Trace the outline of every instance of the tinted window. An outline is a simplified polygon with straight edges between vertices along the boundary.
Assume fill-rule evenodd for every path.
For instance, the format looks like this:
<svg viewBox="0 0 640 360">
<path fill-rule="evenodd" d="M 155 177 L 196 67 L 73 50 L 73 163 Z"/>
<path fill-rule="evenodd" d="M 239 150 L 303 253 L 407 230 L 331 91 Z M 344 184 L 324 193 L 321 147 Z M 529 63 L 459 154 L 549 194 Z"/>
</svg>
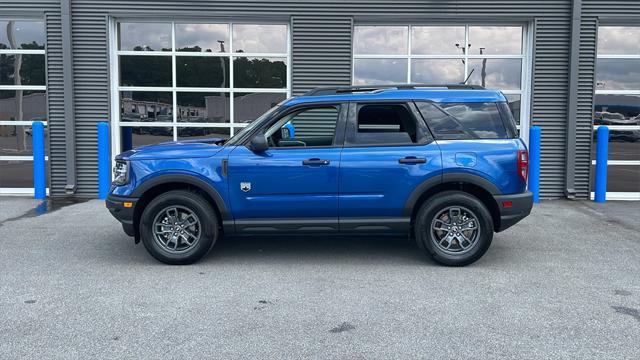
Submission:
<svg viewBox="0 0 640 360">
<path fill-rule="evenodd" d="M 373 104 L 369 105 L 360 105 L 358 109 L 355 136 L 350 139 L 351 143 L 362 145 L 405 144 L 412 144 L 417 142 L 418 136 L 416 123 L 408 108 L 403 104 Z"/>
<path fill-rule="evenodd" d="M 278 120 L 265 133 L 269 143 L 270 147 L 307 147 L 328 146 L 332 146 L 339 112 L 338 107 L 332 106 L 325 107 L 309 108 L 286 115 Z"/>
<path fill-rule="evenodd" d="M 475 138 L 486 139 L 507 138 L 506 130 L 499 113 L 496 103 L 432 103 L 420 102 L 418 106 L 423 116 L 437 139 L 473 139 Z"/>
</svg>

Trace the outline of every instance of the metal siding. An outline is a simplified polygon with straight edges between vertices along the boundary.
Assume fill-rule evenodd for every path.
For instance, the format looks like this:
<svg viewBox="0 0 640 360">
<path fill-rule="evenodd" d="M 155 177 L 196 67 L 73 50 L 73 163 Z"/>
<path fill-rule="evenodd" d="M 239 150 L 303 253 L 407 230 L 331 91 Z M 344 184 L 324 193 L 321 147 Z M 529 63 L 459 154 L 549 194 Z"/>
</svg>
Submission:
<svg viewBox="0 0 640 360">
<path fill-rule="evenodd" d="M 351 45 L 352 19 L 348 17 L 311 17 L 293 16 L 292 21 L 292 95 L 298 95 L 319 86 L 351 85 Z"/>
</svg>

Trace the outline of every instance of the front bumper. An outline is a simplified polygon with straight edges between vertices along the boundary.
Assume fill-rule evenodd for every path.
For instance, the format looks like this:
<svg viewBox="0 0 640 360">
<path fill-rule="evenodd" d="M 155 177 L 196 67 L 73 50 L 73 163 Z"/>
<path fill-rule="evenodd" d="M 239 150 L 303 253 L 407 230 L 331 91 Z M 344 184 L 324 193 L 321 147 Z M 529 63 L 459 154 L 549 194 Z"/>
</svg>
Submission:
<svg viewBox="0 0 640 360">
<path fill-rule="evenodd" d="M 498 232 L 502 231 L 512 226 L 530 214 L 533 204 L 533 194 L 529 191 L 518 194 L 503 195 L 495 196 L 495 199 L 499 209 L 500 215 L 500 223 L 498 227 L 495 231 Z"/>
<path fill-rule="evenodd" d="M 130 236 L 135 236 L 134 219 L 134 209 L 136 204 L 139 199 L 137 198 L 116 196 L 109 194 L 105 202 L 106 206 L 110 212 L 121 224 L 125 233 Z M 130 206 L 125 207 L 125 203 L 131 203 Z"/>
</svg>

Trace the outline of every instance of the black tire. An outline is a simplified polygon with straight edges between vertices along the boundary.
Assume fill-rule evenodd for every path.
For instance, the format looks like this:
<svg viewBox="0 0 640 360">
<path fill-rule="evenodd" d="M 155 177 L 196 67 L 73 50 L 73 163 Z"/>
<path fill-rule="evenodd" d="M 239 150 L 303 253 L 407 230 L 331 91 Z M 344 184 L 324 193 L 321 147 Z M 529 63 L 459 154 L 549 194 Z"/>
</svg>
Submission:
<svg viewBox="0 0 640 360">
<path fill-rule="evenodd" d="M 167 264 L 178 265 L 191 264 L 196 262 L 206 255 L 213 247 L 219 236 L 219 225 L 215 211 L 209 202 L 196 193 L 185 190 L 172 190 L 156 197 L 146 206 L 141 216 L 139 227 L 142 242 L 149 253 L 156 259 Z M 154 234 L 153 224 L 157 217 L 161 217 L 167 209 L 175 206 L 184 211 L 190 211 L 197 216 L 199 221 L 198 226 L 193 228 L 198 230 L 199 238 L 193 241 L 193 245 L 188 245 L 180 239 L 182 244 L 186 249 L 179 251 L 168 249 L 169 245 L 163 246 Z"/>
<path fill-rule="evenodd" d="M 426 200 L 422 205 L 416 216 L 414 229 L 416 241 L 420 247 L 435 261 L 441 264 L 449 266 L 465 266 L 478 260 L 488 249 L 493 239 L 493 221 L 490 213 L 484 204 L 477 198 L 467 193 L 459 191 L 445 191 Z M 473 242 L 462 240 L 468 246 L 468 250 L 463 250 L 461 245 L 457 238 L 452 240 L 452 244 L 460 249 L 457 254 L 454 250 L 458 249 L 445 250 L 443 245 L 438 245 L 438 240 L 442 241 L 442 237 L 438 239 L 438 233 L 445 234 L 445 232 L 439 232 L 431 227 L 436 222 L 436 218 L 441 219 L 442 214 L 453 207 L 454 214 L 461 214 L 454 209 L 461 209 L 465 213 L 470 212 L 477 220 L 478 229 L 465 232 L 465 234 L 472 234 Z M 449 245 L 445 239 L 444 244 Z"/>
</svg>

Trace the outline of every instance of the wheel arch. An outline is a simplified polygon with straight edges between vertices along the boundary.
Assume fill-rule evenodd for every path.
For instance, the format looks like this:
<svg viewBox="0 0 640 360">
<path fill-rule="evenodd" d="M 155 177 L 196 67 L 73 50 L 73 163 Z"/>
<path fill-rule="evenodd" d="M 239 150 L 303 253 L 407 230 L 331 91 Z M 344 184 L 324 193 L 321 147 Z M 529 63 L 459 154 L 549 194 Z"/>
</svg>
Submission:
<svg viewBox="0 0 640 360">
<path fill-rule="evenodd" d="M 139 242 L 139 221 L 144 210 L 151 200 L 162 193 L 173 190 L 184 189 L 198 193 L 206 199 L 213 206 L 220 228 L 229 218 L 229 213 L 223 199 L 216 189 L 210 184 L 194 175 L 184 174 L 168 174 L 155 177 L 144 182 L 135 189 L 131 196 L 138 198 L 134 211 L 133 220 L 136 242 Z"/>
<path fill-rule="evenodd" d="M 419 209 L 429 198 L 443 191 L 451 190 L 455 190 L 467 193 L 476 197 L 487 207 L 492 217 L 494 229 L 500 229 L 500 210 L 494 196 L 503 194 L 498 187 L 482 177 L 476 175 L 460 173 L 450 173 L 442 175 L 442 178 L 432 178 L 425 181 L 418 186 L 411 194 L 405 204 L 404 212 L 404 216 L 409 217 L 412 225 Z"/>
</svg>

